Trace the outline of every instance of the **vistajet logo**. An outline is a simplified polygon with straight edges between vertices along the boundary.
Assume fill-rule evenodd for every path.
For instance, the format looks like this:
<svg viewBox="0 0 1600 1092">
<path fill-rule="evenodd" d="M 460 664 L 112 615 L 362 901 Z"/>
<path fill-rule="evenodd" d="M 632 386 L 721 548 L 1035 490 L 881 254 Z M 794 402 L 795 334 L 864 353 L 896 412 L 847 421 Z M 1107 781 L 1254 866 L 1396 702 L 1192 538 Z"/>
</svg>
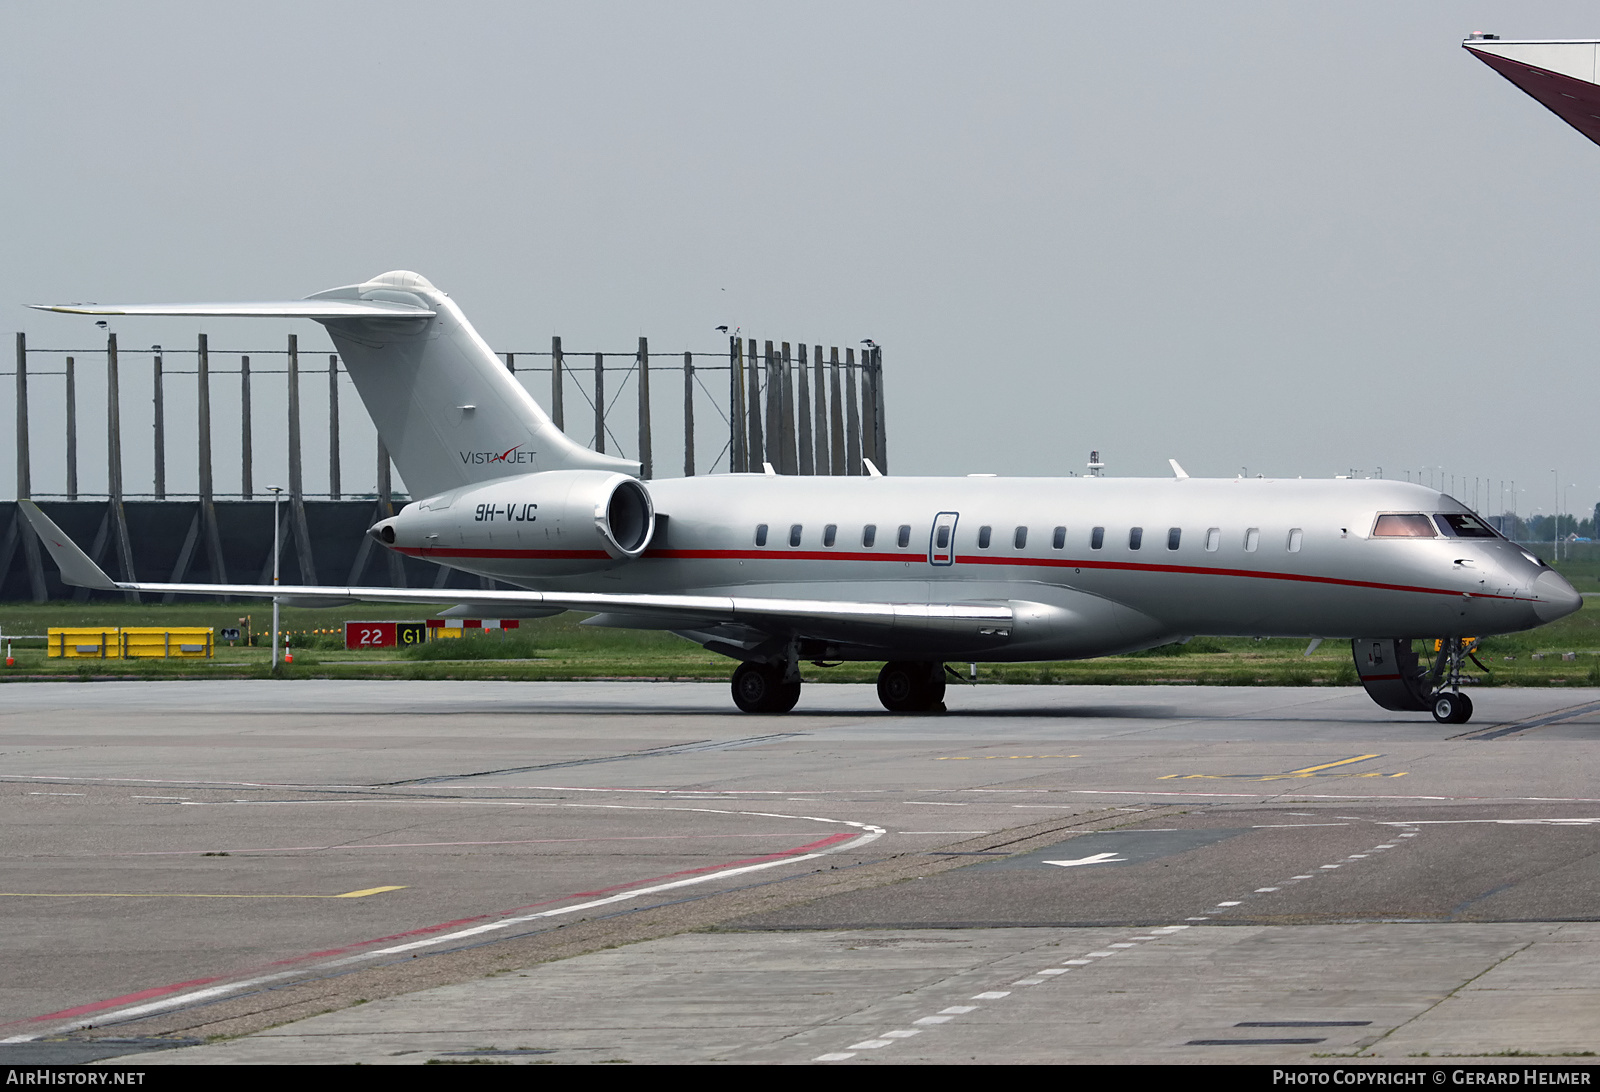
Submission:
<svg viewBox="0 0 1600 1092">
<path fill-rule="evenodd" d="M 458 451 L 464 465 L 474 465 L 501 463 L 515 465 L 530 464 L 536 452 L 520 450 L 524 444 L 519 444 L 502 452 L 482 451 Z"/>
</svg>

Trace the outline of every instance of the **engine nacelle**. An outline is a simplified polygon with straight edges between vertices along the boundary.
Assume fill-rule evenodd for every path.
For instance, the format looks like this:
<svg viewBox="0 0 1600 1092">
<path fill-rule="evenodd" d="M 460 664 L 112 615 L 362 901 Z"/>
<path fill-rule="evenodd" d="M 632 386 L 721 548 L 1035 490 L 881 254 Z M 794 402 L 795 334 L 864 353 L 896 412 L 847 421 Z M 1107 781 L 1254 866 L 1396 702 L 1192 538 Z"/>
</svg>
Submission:
<svg viewBox="0 0 1600 1092">
<path fill-rule="evenodd" d="M 623 474 L 593 470 L 563 470 L 521 475 L 473 485 L 416 501 L 369 530 L 380 542 L 400 552 L 477 573 L 508 576 L 561 575 L 587 572 L 626 563 L 640 556 L 650 544 L 656 521 L 650 493 L 640 481 Z"/>
</svg>

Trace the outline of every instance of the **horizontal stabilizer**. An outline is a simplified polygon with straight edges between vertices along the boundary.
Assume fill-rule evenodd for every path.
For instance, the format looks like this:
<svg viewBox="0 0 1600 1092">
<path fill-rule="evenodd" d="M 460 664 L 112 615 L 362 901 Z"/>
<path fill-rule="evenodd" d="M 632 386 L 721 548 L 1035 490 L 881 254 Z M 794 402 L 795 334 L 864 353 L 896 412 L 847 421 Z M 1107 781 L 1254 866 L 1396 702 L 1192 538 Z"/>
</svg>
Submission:
<svg viewBox="0 0 1600 1092">
<path fill-rule="evenodd" d="M 124 316 L 240 317 L 302 318 L 317 320 L 338 319 L 428 318 L 437 314 L 433 309 L 415 304 L 377 300 L 302 299 L 290 301 L 261 301 L 257 302 L 111 305 L 94 304 L 30 305 L 33 309 L 70 314 Z"/>
</svg>

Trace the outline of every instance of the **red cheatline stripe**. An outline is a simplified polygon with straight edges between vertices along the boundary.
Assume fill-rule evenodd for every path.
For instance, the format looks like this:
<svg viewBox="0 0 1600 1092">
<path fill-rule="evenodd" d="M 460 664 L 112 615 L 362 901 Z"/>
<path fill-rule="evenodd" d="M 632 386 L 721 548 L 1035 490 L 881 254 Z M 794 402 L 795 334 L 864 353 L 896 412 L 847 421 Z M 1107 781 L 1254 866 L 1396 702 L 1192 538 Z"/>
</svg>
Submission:
<svg viewBox="0 0 1600 1092">
<path fill-rule="evenodd" d="M 489 914 L 478 915 L 271 962 L 266 967 L 287 966 L 313 959 L 337 956 L 380 944 L 441 932 L 454 928 L 519 913 L 572 899 L 594 897 L 682 877 L 802 855 L 857 837 L 860 833 L 852 831 L 835 834 L 804 845 L 780 852 L 679 871 L 593 890 L 577 892 Z M 261 967 L 231 975 L 209 977 L 152 988 L 18 1021 L 27 1024 L 66 1019 L 116 1008 L 233 978 L 247 978 Z"/>
<path fill-rule="evenodd" d="M 1223 568 L 1122 562 L 1044 559 L 1013 557 L 989 557 L 962 555 L 957 557 L 958 563 L 1087 568 L 1124 571 L 1155 572 L 1265 579 L 1451 596 L 1466 595 L 1472 598 L 1513 599 L 1517 597 L 1462 591 L 1280 572 L 1243 570 Z"/>
<path fill-rule="evenodd" d="M 685 550 L 671 549 L 647 550 L 644 557 L 654 559 L 678 559 L 697 560 L 718 559 L 739 560 L 746 559 L 880 561 L 926 561 L 927 555 L 923 553 L 893 553 L 826 550 L 803 550 L 781 546 L 767 549 L 737 550 Z"/>
<path fill-rule="evenodd" d="M 571 560 L 604 560 L 610 558 L 606 552 L 598 550 L 554 550 L 488 549 L 444 547 L 395 547 L 397 552 L 421 558 L 444 557 L 500 559 Z"/>
<path fill-rule="evenodd" d="M 967 555 L 956 556 L 958 564 L 1088 569 L 1252 578 L 1413 593 L 1516 601 L 1523 597 L 1289 573 L 1210 567 L 1072 559 Z M 870 553 L 853 551 L 805 550 L 778 547 L 758 550 L 648 550 L 643 556 L 650 559 L 715 560 L 908 561 L 926 561 L 925 553 Z M 421 557 L 467 557 L 540 560 L 608 559 L 603 551 L 500 550 L 421 547 L 400 548 L 400 552 Z"/>
</svg>

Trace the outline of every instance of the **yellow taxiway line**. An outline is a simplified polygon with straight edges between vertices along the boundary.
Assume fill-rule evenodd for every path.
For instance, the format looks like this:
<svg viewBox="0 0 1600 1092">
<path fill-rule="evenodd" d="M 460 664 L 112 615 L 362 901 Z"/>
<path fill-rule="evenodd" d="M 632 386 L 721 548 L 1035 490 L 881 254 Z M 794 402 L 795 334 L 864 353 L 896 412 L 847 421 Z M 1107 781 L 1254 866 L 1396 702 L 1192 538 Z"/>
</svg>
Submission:
<svg viewBox="0 0 1600 1092">
<path fill-rule="evenodd" d="M 303 894 L 232 894 L 184 893 L 46 893 L 0 892 L 0 897 L 87 898 L 203 898 L 230 899 L 353 899 L 403 889 L 406 885 L 374 887 L 335 895 Z"/>
</svg>

